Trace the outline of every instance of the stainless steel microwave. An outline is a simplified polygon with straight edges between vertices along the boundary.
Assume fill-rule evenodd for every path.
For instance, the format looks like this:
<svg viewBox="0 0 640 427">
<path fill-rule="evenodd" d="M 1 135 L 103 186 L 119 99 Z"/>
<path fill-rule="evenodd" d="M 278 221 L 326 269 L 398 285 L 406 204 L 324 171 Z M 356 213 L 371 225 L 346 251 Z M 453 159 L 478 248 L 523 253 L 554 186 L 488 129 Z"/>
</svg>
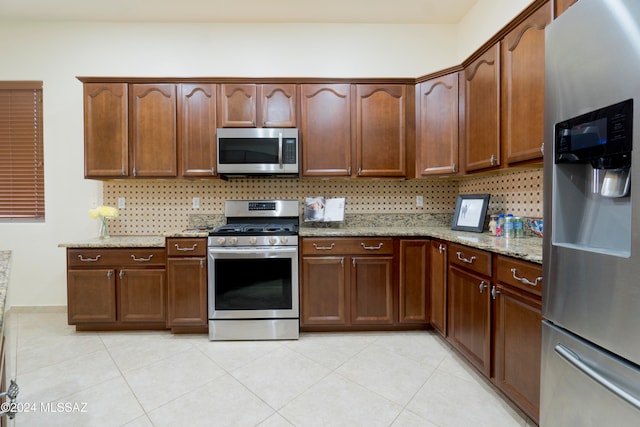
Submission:
<svg viewBox="0 0 640 427">
<path fill-rule="evenodd" d="M 262 175 L 299 174 L 299 146 L 298 129 L 294 128 L 217 128 L 217 170 L 220 175 Z"/>
</svg>

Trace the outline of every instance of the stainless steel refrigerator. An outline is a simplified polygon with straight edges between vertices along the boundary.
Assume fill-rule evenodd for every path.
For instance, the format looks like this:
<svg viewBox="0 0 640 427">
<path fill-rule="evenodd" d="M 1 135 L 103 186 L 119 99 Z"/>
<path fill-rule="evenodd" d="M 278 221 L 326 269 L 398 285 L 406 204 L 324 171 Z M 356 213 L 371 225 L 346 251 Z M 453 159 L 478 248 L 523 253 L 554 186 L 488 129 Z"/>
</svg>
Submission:
<svg viewBox="0 0 640 427">
<path fill-rule="evenodd" d="M 540 424 L 544 427 L 559 426 L 640 426 L 640 0 L 580 0 L 546 28 L 545 86 L 544 249 L 544 277 Z"/>
</svg>

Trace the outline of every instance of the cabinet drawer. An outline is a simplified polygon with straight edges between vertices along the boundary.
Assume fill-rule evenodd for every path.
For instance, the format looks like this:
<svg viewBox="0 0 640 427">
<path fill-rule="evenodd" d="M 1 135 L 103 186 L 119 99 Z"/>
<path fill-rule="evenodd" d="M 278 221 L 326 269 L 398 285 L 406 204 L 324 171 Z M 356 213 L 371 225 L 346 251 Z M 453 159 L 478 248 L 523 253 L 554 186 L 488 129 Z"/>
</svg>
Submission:
<svg viewBox="0 0 640 427">
<path fill-rule="evenodd" d="M 207 238 L 170 238 L 166 240 L 167 254 L 170 257 L 195 257 L 206 256 L 207 252 Z"/>
<path fill-rule="evenodd" d="M 541 265 L 525 261 L 515 259 L 503 256 L 498 256 L 497 260 L 498 264 L 497 269 L 497 279 L 501 282 L 540 296 L 542 292 L 542 270 Z"/>
<path fill-rule="evenodd" d="M 302 245 L 302 253 L 305 255 L 322 254 L 326 255 L 333 254 L 367 254 L 372 255 L 393 254 L 393 238 L 368 238 L 304 238 Z"/>
<path fill-rule="evenodd" d="M 450 264 L 454 264 L 459 266 L 489 277 L 492 275 L 491 253 L 485 251 L 455 244 L 451 244 L 449 248 L 449 260 Z"/>
<path fill-rule="evenodd" d="M 67 266 L 72 267 L 122 266 L 165 266 L 165 248 L 155 248 L 99 249 L 94 248 L 80 249 L 67 249 Z"/>
</svg>

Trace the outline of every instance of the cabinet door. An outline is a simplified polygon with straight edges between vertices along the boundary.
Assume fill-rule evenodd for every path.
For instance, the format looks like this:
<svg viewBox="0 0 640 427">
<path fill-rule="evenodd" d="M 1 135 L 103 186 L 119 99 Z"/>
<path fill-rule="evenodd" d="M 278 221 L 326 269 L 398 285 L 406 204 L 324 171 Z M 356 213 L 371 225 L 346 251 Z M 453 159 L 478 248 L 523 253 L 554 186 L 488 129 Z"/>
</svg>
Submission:
<svg viewBox="0 0 640 427">
<path fill-rule="evenodd" d="M 429 320 L 429 253 L 430 241 L 426 240 L 408 240 L 402 239 L 400 242 L 400 263 L 399 286 L 399 323 L 427 323 Z"/>
<path fill-rule="evenodd" d="M 68 269 L 67 275 L 68 322 L 70 325 L 101 322 L 116 322 L 116 277 L 115 270 L 111 269 L 92 269 L 76 270 Z"/>
<path fill-rule="evenodd" d="M 541 352 L 541 334 L 542 322 L 540 297 L 532 297 L 500 284 L 496 286 L 495 309 L 495 383 L 522 408 L 531 418 L 537 422 L 539 417 L 539 408 Z"/>
<path fill-rule="evenodd" d="M 458 84 L 459 77 L 457 72 L 421 83 L 419 87 L 420 118 L 419 123 L 419 132 L 417 141 L 416 154 L 418 177 L 423 176 L 457 173 L 459 162 L 458 155 L 459 97 Z"/>
<path fill-rule="evenodd" d="M 473 364 L 488 376 L 490 375 L 490 281 L 480 276 L 464 271 L 454 266 L 450 266 L 448 287 L 449 297 L 449 307 L 448 338 L 469 360 Z"/>
<path fill-rule="evenodd" d="M 347 306 L 346 302 L 347 298 L 345 278 L 345 258 L 340 256 L 332 256 L 328 257 L 302 257 L 302 277 L 300 293 L 301 303 L 300 321 L 302 325 L 346 325 L 348 320 Z"/>
<path fill-rule="evenodd" d="M 87 83 L 82 86 L 84 91 L 85 167 L 85 177 L 118 177 L 127 176 L 129 171 L 128 158 L 128 92 L 126 83 Z"/>
<path fill-rule="evenodd" d="M 132 130 L 130 139 L 133 164 L 133 175 L 141 177 L 177 177 L 176 102 L 176 87 L 172 84 L 133 84 L 130 86 L 131 126 Z"/>
<path fill-rule="evenodd" d="M 169 258 L 167 264 L 167 280 L 168 284 L 167 307 L 167 326 L 207 326 L 207 271 L 205 258 L 187 258 Z"/>
<path fill-rule="evenodd" d="M 350 297 L 351 313 L 351 323 L 355 325 L 360 324 L 390 324 L 394 323 L 393 306 L 393 256 L 375 256 L 373 257 L 351 257 Z"/>
<path fill-rule="evenodd" d="M 499 43 L 496 44 L 464 69 L 465 127 L 464 143 L 465 149 L 465 171 L 471 171 L 500 165 L 500 101 L 499 84 L 500 56 Z"/>
<path fill-rule="evenodd" d="M 220 84 L 220 89 L 219 106 L 218 111 L 219 113 L 218 120 L 220 127 L 256 127 L 257 119 L 256 120 L 257 105 L 256 103 L 257 93 L 255 84 Z"/>
<path fill-rule="evenodd" d="M 178 98 L 179 120 L 179 170 L 180 176 L 189 177 L 215 175 L 216 157 L 216 84 L 180 84 Z"/>
<path fill-rule="evenodd" d="M 118 306 L 119 320 L 123 322 L 166 322 L 166 309 L 165 270 L 153 269 L 121 269 L 118 274 Z"/>
<path fill-rule="evenodd" d="M 506 163 L 510 164 L 528 160 L 541 159 L 544 136 L 544 74 L 545 40 L 544 31 L 551 18 L 550 6 L 548 2 L 507 35 L 501 44 L 502 52 L 502 133 L 501 137 Z"/>
<path fill-rule="evenodd" d="M 447 244 L 440 241 L 432 241 L 430 245 L 429 271 L 430 277 L 430 323 L 441 335 L 446 336 L 447 332 L 447 324 L 446 320 L 447 312 Z"/>
<path fill-rule="evenodd" d="M 296 84 L 263 84 L 261 87 L 261 102 L 262 106 L 261 110 L 262 114 L 261 122 L 263 127 L 296 127 Z"/>
<path fill-rule="evenodd" d="M 301 89 L 301 122 L 300 126 L 302 146 L 302 175 L 307 176 L 351 176 L 351 154 L 352 140 L 350 84 L 302 84 Z"/>
<path fill-rule="evenodd" d="M 358 176 L 406 176 L 405 158 L 406 85 L 366 85 L 358 84 L 356 88 L 356 164 Z"/>
</svg>

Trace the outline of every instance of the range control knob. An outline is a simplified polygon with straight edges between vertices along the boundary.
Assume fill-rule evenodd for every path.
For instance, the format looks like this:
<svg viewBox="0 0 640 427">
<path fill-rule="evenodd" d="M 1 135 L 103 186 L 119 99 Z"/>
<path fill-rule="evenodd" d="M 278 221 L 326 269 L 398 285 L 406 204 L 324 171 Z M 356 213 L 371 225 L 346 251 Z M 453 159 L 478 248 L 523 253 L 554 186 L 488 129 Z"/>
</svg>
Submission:
<svg viewBox="0 0 640 427">
<path fill-rule="evenodd" d="M 229 244 L 232 245 L 237 245 L 238 240 L 237 237 L 230 237 L 229 240 Z"/>
<path fill-rule="evenodd" d="M 281 244 L 286 245 L 288 241 L 288 238 L 286 237 L 281 237 L 280 240 Z"/>
<path fill-rule="evenodd" d="M 275 245 L 277 243 L 277 239 L 274 237 L 269 237 L 268 242 L 270 243 L 268 244 Z"/>
<path fill-rule="evenodd" d="M 248 242 L 251 245 L 256 245 L 257 241 L 257 237 L 253 236 L 251 237 L 249 237 Z"/>
<path fill-rule="evenodd" d="M 218 237 L 216 240 L 217 244 L 222 245 L 224 245 L 226 240 L 224 237 Z"/>
</svg>

